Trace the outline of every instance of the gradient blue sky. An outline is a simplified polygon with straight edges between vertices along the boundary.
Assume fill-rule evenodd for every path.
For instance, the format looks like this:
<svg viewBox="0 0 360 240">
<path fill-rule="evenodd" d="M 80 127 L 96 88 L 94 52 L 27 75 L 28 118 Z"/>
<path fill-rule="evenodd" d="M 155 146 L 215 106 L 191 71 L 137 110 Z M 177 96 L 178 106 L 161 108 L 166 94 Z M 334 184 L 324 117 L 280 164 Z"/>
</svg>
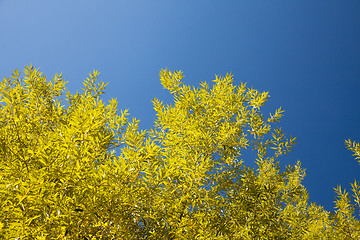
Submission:
<svg viewBox="0 0 360 240">
<path fill-rule="evenodd" d="M 21 69 L 31 63 L 42 70 L 51 79 L 55 73 L 62 72 L 72 92 L 80 89 L 83 81 L 94 68 L 101 72 L 101 79 L 109 84 L 104 99 L 117 98 L 121 109 L 129 108 L 131 115 L 140 119 L 142 128 L 151 128 L 155 115 L 150 101 L 155 97 L 171 103 L 170 95 L 160 86 L 159 73 L 161 68 L 184 71 L 186 83 L 198 86 L 201 80 L 211 81 L 215 75 L 224 75 L 231 71 L 235 78 L 235 83 L 246 82 L 258 90 L 270 92 L 271 98 L 265 110 L 271 111 L 280 105 L 287 111 L 281 125 L 286 132 L 298 137 L 298 144 L 284 163 L 293 163 L 300 159 L 307 173 L 304 183 L 310 194 L 310 200 L 322 205 L 328 210 L 332 210 L 335 195 L 333 188 L 340 184 L 350 190 L 350 183 L 359 176 L 360 168 L 350 152 L 345 149 L 344 140 L 348 138 L 360 141 L 360 0 L 318 0 L 285 1 L 253 0 L 216 1 L 208 0 L 184 1 L 158 0 L 99 1 L 79 0 L 44 1 L 34 0 L 0 0 L 0 77 L 10 76 L 13 69 Z"/>
</svg>

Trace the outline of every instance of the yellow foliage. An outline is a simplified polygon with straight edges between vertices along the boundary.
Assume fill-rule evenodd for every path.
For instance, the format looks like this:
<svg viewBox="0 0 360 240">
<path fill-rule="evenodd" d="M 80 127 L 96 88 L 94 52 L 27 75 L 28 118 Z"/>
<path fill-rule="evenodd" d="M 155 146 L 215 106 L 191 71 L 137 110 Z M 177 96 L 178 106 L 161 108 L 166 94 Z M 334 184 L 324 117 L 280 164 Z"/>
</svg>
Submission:
<svg viewBox="0 0 360 240">
<path fill-rule="evenodd" d="M 337 213 L 331 214 L 314 204 L 309 204 L 306 189 L 300 184 L 305 174 L 299 163 L 281 172 L 279 159 L 289 152 L 295 143 L 295 138 L 288 138 L 277 125 L 284 111 L 280 108 L 266 120 L 260 110 L 269 97 L 268 93 L 247 88 L 245 84 L 234 86 L 232 75 L 217 76 L 212 87 L 204 81 L 198 89 L 183 84 L 183 73 L 166 70 L 160 72 L 161 84 L 174 95 L 174 103 L 167 106 L 155 98 L 153 102 L 157 117 L 152 130 L 139 130 L 137 119 L 127 120 L 127 111 L 118 112 L 116 99 L 103 104 L 101 97 L 106 86 L 103 82 L 97 83 L 99 72 L 93 71 L 84 82 L 83 92 L 72 94 L 66 90 L 65 82 L 61 75 L 56 75 L 51 82 L 37 69 L 30 65 L 24 69 L 24 76 L 16 69 L 11 76 L 0 83 L 0 179 L 0 238 L 5 239 L 219 239 L 359 239 L 359 225 L 346 192 L 338 188 Z M 251 168 L 246 166 L 248 151 L 255 151 L 257 168 Z M 359 205 L 359 185 L 356 181 L 352 187 Z M 356 154 L 358 146 L 348 142 Z"/>
</svg>

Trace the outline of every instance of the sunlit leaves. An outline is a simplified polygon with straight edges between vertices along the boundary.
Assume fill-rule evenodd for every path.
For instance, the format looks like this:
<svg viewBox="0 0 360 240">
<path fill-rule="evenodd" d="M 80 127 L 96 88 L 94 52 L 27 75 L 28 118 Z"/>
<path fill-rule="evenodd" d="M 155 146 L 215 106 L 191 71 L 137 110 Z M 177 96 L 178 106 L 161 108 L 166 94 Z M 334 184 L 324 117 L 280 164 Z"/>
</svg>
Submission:
<svg viewBox="0 0 360 240">
<path fill-rule="evenodd" d="M 65 83 L 61 75 L 56 75 L 51 82 L 38 70 L 30 66 L 24 69 L 24 79 L 16 69 L 11 77 L 3 80 L 0 87 L 0 94 L 2 101 L 0 112 L 1 116 L 1 155 L 2 161 L 0 165 L 2 194 L 0 196 L 2 207 L 0 213 L 2 225 L 1 236 L 5 238 L 22 236 L 27 238 L 45 236 L 56 238 L 70 233 L 70 227 L 77 228 L 76 234 L 88 234 L 96 228 L 79 229 L 89 226 L 75 224 L 81 216 L 76 211 L 81 205 L 84 212 L 91 214 L 92 209 L 88 205 L 98 199 L 105 201 L 104 195 L 100 194 L 104 179 L 96 176 L 106 176 L 113 159 L 107 150 L 121 145 L 122 133 L 122 127 L 127 123 L 125 111 L 117 116 L 116 102 L 112 101 L 106 106 L 100 101 L 96 99 L 104 88 L 104 84 L 95 86 L 97 71 L 90 75 L 84 94 L 73 95 L 68 93 L 69 105 L 66 109 L 61 103 L 61 99 L 57 99 L 65 89 Z M 107 166 L 100 175 L 99 170 L 106 162 Z M 102 192 L 109 192 L 105 187 Z"/>
<path fill-rule="evenodd" d="M 282 113 L 286 112 L 280 108 L 282 107 L 279 108 L 276 110 L 274 115 L 270 114 L 270 118 L 266 121 L 270 123 L 273 122 L 279 122 L 281 118 L 283 115 Z"/>
<path fill-rule="evenodd" d="M 164 69 L 160 71 L 160 80 L 164 88 L 169 90 L 172 93 L 177 93 L 179 89 L 179 85 L 182 84 L 183 73 L 181 71 L 177 71 L 171 72 L 170 70 Z"/>
<path fill-rule="evenodd" d="M 360 149 L 360 144 L 354 141 L 352 141 L 349 139 L 347 140 L 345 140 L 346 147 L 353 152 L 353 156 L 355 156 L 355 159 L 359 159 L 360 159 Z M 360 160 L 359 160 L 359 164 L 360 162 Z"/>
<path fill-rule="evenodd" d="M 83 92 L 69 93 L 61 74 L 56 75 L 51 82 L 37 69 L 29 65 L 24 71 L 24 77 L 17 69 L 0 83 L 0 198 L 0 237 L 6 239 L 118 239 L 335 239 L 358 239 L 359 222 L 354 215 L 359 204 L 360 188 L 358 182 L 352 184 L 353 199 L 357 205 L 352 203 L 349 194 L 337 188 L 336 212 L 331 215 L 315 204 L 309 204 L 306 189 L 300 184 L 305 174 L 299 163 L 283 168 L 279 161 L 280 156 L 287 155 L 294 145 L 296 138 L 288 138 L 278 125 L 284 111 L 280 107 L 266 120 L 262 113 L 262 108 L 269 99 L 269 92 L 260 92 L 241 83 L 236 86 L 232 75 L 216 76 L 212 84 L 203 81 L 198 88 L 184 84 L 182 72 L 164 69 L 159 73 L 162 86 L 173 94 L 174 103 L 167 105 L 155 98 L 153 102 L 157 116 L 153 128 L 146 130 L 139 129 L 139 119 L 127 120 L 128 110 L 118 111 L 115 98 L 106 103 L 101 100 L 106 84 L 98 80 L 100 73 L 94 70 L 84 82 Z M 359 144 L 347 140 L 347 146 L 358 157 Z M 255 168 L 248 167 L 255 160 Z"/>
</svg>

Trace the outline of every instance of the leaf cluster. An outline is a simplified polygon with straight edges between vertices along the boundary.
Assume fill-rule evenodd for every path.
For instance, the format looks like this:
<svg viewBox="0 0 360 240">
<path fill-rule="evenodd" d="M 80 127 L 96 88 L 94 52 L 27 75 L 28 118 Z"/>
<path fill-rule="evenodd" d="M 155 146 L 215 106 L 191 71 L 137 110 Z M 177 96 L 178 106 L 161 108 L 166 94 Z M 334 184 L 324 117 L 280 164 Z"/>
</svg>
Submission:
<svg viewBox="0 0 360 240">
<path fill-rule="evenodd" d="M 127 118 L 127 111 L 118 111 L 115 98 L 104 104 L 101 99 L 106 86 L 103 82 L 97 83 L 99 72 L 93 71 L 85 81 L 83 91 L 72 94 L 66 90 L 65 82 L 60 73 L 49 82 L 39 69 L 29 66 L 24 69 L 24 77 L 16 70 L 0 83 L 0 203 L 0 237 L 4 239 L 239 239 L 359 239 L 359 222 L 355 216 L 355 208 L 359 206 L 359 186 L 357 182 L 353 184 L 354 200 L 357 205 L 352 203 L 347 193 L 338 186 L 335 213 L 330 213 L 315 204 L 309 203 L 307 191 L 301 183 L 305 173 L 299 162 L 282 170 L 280 163 L 296 143 L 296 138 L 288 136 L 277 126 L 284 112 L 280 107 L 267 118 L 260 111 L 269 98 L 268 92 L 260 92 L 243 84 L 233 85 L 233 75 L 217 76 L 211 86 L 203 81 L 198 89 L 184 84 L 182 72 L 173 72 L 166 69 L 160 72 L 161 83 L 174 96 L 174 103 L 166 106 L 158 99 L 152 100 L 157 117 L 151 130 L 139 130 L 139 120 Z M 359 157 L 359 145 L 348 140 L 347 146 Z M 255 159 L 249 159 L 248 151 L 255 152 Z M 255 161 L 256 167 L 248 167 L 250 161 Z"/>
</svg>

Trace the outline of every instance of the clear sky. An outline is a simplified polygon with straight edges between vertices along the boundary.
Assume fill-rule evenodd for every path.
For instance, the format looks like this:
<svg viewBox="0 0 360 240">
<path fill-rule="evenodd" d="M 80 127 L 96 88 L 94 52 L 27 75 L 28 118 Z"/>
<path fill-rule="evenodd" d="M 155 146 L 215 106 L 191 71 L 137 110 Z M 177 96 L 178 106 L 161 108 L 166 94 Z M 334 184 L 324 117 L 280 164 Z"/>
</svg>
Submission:
<svg viewBox="0 0 360 240">
<path fill-rule="evenodd" d="M 360 142 L 360 1 L 356 0 L 304 0 L 298 1 L 240 0 L 226 1 L 198 0 L 194 1 L 148 0 L 107 1 L 73 0 L 50 1 L 28 0 L 0 0 L 0 77 L 10 76 L 13 69 L 21 69 L 31 63 L 51 78 L 57 73 L 63 72 L 68 88 L 73 92 L 80 89 L 83 81 L 94 68 L 100 71 L 102 80 L 109 83 L 104 99 L 117 98 L 121 109 L 128 108 L 132 116 L 141 119 L 141 128 L 151 128 L 155 115 L 151 102 L 155 96 L 170 104 L 170 95 L 160 86 L 159 73 L 161 68 L 184 71 L 186 83 L 198 86 L 201 80 L 212 81 L 215 75 L 223 75 L 232 71 L 236 83 L 245 82 L 259 90 L 270 92 L 271 98 L 265 110 L 270 112 L 280 105 L 286 112 L 281 125 L 286 132 L 298 138 L 298 144 L 283 164 L 290 164 L 300 160 L 307 173 L 304 183 L 310 194 L 310 200 L 324 206 L 328 210 L 332 210 L 335 195 L 333 188 L 340 184 L 350 190 L 350 183 L 359 178 L 360 168 L 350 152 L 345 149 L 344 140 L 350 138 Z"/>
</svg>

